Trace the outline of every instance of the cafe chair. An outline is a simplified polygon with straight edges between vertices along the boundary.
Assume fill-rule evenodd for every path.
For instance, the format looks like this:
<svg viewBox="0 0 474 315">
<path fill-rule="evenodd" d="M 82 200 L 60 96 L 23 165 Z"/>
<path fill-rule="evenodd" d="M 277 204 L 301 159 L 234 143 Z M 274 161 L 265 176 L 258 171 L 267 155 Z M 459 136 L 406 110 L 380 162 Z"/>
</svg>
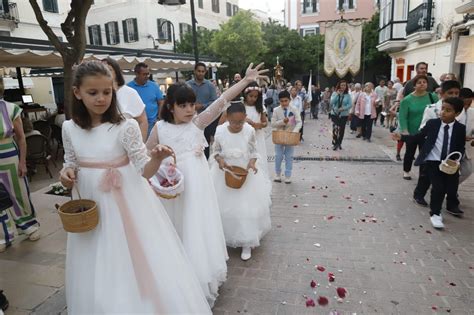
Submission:
<svg viewBox="0 0 474 315">
<path fill-rule="evenodd" d="M 26 138 L 27 148 L 27 153 L 26 160 L 27 164 L 28 172 L 30 179 L 35 172 L 36 165 L 43 164 L 51 179 L 53 177 L 49 168 L 49 160 L 51 159 L 51 155 L 49 153 L 48 140 L 45 136 L 41 135 L 31 135 Z"/>
</svg>

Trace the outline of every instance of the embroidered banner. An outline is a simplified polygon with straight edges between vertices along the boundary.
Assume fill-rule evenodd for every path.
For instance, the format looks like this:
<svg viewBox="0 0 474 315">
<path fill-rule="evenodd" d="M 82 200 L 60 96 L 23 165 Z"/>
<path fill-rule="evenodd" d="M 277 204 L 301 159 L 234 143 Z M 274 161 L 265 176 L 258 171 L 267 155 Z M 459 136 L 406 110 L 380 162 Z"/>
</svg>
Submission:
<svg viewBox="0 0 474 315">
<path fill-rule="evenodd" d="M 335 72 L 338 77 L 342 78 L 350 71 L 352 75 L 356 75 L 360 71 L 361 56 L 362 25 L 357 26 L 353 26 L 343 22 L 336 22 L 336 23 L 326 28 L 325 33 L 324 71 L 329 77 Z"/>
</svg>

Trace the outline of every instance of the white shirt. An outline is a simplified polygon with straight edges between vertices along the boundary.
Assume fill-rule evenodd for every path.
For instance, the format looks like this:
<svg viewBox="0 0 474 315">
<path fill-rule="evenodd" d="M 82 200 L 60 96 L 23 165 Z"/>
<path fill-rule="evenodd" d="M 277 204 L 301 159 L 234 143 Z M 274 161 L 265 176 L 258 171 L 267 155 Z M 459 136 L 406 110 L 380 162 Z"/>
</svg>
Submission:
<svg viewBox="0 0 474 315">
<path fill-rule="evenodd" d="M 299 110 L 300 113 L 304 111 L 303 108 L 303 103 L 301 98 L 298 94 L 296 97 L 291 99 L 290 104 L 291 105 Z"/>
<path fill-rule="evenodd" d="M 451 139 L 454 122 L 454 120 L 452 123 L 448 124 L 442 122 L 440 128 L 438 132 L 438 136 L 436 140 L 435 145 L 431 151 L 428 155 L 426 159 L 428 161 L 441 161 L 441 156 L 443 144 L 444 136 L 444 129 L 447 124 L 449 126 L 448 135 L 448 149 L 447 154 L 449 154 L 450 143 Z"/>
<path fill-rule="evenodd" d="M 442 100 L 440 99 L 437 103 L 428 105 L 426 106 L 423 114 L 422 121 L 419 128 L 421 130 L 426 124 L 428 120 L 433 119 L 439 118 L 439 116 L 441 112 L 442 104 Z"/>
<path fill-rule="evenodd" d="M 124 85 L 116 91 L 117 101 L 120 111 L 128 118 L 135 118 L 140 116 L 143 112 L 145 108 L 145 105 L 136 90 L 126 85 Z"/>
<path fill-rule="evenodd" d="M 395 88 L 397 91 L 398 94 L 402 88 L 403 90 L 403 85 L 401 83 L 397 82 L 398 83 L 394 83 L 393 88 Z"/>
<path fill-rule="evenodd" d="M 366 100 L 364 111 L 364 115 L 371 115 L 372 112 L 371 107 L 372 107 L 371 100 L 371 95 L 366 93 L 364 93 L 364 96 Z"/>
</svg>

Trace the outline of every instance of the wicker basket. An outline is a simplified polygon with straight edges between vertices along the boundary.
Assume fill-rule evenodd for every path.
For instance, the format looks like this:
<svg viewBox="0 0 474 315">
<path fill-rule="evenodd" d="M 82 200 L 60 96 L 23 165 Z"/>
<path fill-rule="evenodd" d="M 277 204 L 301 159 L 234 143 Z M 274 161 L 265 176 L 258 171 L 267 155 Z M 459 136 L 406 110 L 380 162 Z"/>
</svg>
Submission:
<svg viewBox="0 0 474 315">
<path fill-rule="evenodd" d="M 272 131 L 272 140 L 274 144 L 293 146 L 299 145 L 300 141 L 300 133 L 298 132 L 294 132 L 283 130 L 276 130 Z"/>
<path fill-rule="evenodd" d="M 167 199 L 173 199 L 179 196 L 184 190 L 184 176 L 177 168 L 176 170 L 180 179 L 176 185 L 168 187 L 161 186 L 160 182 L 164 179 L 166 179 L 166 176 L 160 170 L 150 179 L 150 183 L 152 187 L 155 192 L 160 198 Z M 174 153 L 172 155 L 174 165 L 176 165 L 176 157 Z"/>
<path fill-rule="evenodd" d="M 68 232 L 75 233 L 80 233 L 89 231 L 94 229 L 98 224 L 99 217 L 97 205 L 94 201 L 86 199 L 80 199 L 76 200 L 71 200 L 60 206 L 58 210 L 63 226 L 64 230 Z"/>
<path fill-rule="evenodd" d="M 244 183 L 245 183 L 248 173 L 249 172 L 245 169 L 237 166 L 230 166 L 229 169 L 224 169 L 225 173 L 225 181 L 227 186 L 231 188 L 237 189 L 241 188 Z"/>
<path fill-rule="evenodd" d="M 460 160 L 462 159 L 462 155 L 460 152 L 456 151 L 451 153 L 442 161 L 441 162 L 439 166 L 440 171 L 450 175 L 454 174 L 459 170 L 460 164 Z M 450 157 L 455 154 L 459 155 L 459 159 L 451 159 Z"/>
</svg>

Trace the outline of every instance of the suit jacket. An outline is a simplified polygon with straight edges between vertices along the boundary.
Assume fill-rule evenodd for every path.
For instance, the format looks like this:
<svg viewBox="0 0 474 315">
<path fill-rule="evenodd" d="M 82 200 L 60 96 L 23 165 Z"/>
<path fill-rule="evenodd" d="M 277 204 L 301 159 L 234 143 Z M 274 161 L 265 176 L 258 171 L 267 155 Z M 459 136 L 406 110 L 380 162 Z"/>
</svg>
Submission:
<svg viewBox="0 0 474 315">
<path fill-rule="evenodd" d="M 413 135 L 403 135 L 401 140 L 403 141 L 420 140 L 424 139 L 425 140 L 420 152 L 416 160 L 415 161 L 414 165 L 418 166 L 425 163 L 425 160 L 434 147 L 438 136 L 439 130 L 442 124 L 440 118 L 438 118 L 429 120 L 423 128 L 417 134 Z M 450 143 L 449 152 L 459 151 L 464 156 L 465 150 L 466 127 L 462 124 L 455 120 L 451 136 Z"/>
<path fill-rule="evenodd" d="M 280 106 L 276 107 L 274 110 L 271 121 L 271 125 L 273 130 L 285 130 L 295 132 L 299 132 L 302 126 L 301 116 L 299 110 L 294 107 L 290 105 L 288 108 L 288 116 L 290 119 L 293 115 L 295 124 L 293 125 L 290 123 L 285 124 L 283 120 L 285 117 L 283 108 Z"/>
</svg>

